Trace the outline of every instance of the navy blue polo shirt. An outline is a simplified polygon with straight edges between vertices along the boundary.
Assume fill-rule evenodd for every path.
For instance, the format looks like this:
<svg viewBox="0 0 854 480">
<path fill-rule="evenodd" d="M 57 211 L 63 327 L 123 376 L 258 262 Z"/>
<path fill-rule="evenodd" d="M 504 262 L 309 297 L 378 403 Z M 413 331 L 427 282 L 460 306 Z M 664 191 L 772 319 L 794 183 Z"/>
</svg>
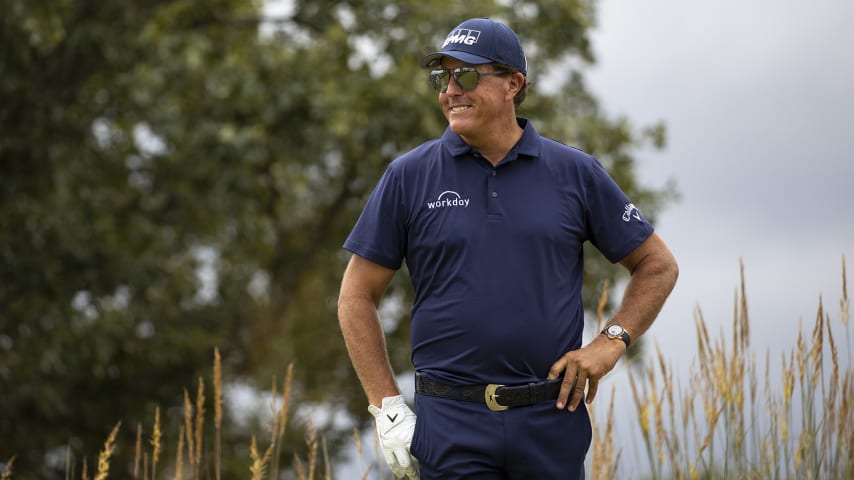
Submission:
<svg viewBox="0 0 854 480">
<path fill-rule="evenodd" d="M 580 348 L 584 323 L 581 295 L 583 271 L 582 244 L 590 240 L 611 262 L 618 262 L 651 235 L 653 229 L 593 156 L 539 135 L 527 119 L 518 119 L 524 135 L 496 168 L 448 128 L 440 138 L 425 143 L 391 162 L 369 199 L 343 248 L 385 267 L 398 270 L 405 259 L 415 292 L 411 313 L 412 362 L 418 372 L 455 384 L 499 383 L 516 384 L 544 378 L 552 364 L 567 351 Z"/>
</svg>

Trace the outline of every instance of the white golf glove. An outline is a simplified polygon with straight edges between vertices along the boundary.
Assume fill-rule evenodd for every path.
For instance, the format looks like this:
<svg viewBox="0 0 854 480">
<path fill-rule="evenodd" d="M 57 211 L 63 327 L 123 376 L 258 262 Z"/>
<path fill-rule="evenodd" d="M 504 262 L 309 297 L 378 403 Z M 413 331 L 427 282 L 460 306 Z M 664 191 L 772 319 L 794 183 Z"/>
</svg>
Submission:
<svg viewBox="0 0 854 480">
<path fill-rule="evenodd" d="M 410 453 L 410 447 L 414 432 L 416 420 L 416 414 L 406 405 L 403 395 L 382 398 L 382 409 L 370 404 L 368 410 L 374 416 L 380 443 L 384 456 L 393 474 L 398 478 L 406 478 L 413 480 L 419 480 L 417 461 Z"/>
</svg>

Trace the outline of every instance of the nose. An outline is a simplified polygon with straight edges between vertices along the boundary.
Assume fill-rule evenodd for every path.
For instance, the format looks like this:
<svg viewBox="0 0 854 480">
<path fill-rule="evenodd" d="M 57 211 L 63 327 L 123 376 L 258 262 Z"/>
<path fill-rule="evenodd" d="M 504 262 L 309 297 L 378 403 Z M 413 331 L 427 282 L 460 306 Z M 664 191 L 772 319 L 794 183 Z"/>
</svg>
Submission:
<svg viewBox="0 0 854 480">
<path fill-rule="evenodd" d="M 454 75 L 450 75 L 448 86 L 445 94 L 450 95 L 461 95 L 464 91 L 460 85 L 457 82 Z"/>
</svg>

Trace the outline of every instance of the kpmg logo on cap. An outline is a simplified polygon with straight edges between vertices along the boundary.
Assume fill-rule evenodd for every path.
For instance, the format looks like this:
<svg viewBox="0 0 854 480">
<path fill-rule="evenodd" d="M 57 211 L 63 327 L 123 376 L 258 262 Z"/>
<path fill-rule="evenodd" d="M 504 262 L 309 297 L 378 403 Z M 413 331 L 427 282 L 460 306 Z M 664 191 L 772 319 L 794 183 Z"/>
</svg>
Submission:
<svg viewBox="0 0 854 480">
<path fill-rule="evenodd" d="M 446 39 L 442 46 L 443 50 L 448 44 L 463 44 L 471 46 L 477 43 L 480 35 L 482 31 L 467 29 L 458 29 L 451 32 Z"/>
</svg>

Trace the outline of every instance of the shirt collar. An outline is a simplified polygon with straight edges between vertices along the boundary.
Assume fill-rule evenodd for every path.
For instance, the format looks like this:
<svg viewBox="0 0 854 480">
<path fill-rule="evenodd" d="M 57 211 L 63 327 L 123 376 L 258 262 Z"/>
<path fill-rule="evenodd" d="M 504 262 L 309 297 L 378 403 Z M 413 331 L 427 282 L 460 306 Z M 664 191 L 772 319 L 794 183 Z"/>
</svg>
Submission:
<svg viewBox="0 0 854 480">
<path fill-rule="evenodd" d="M 523 129 L 522 136 L 513 148 L 517 150 L 518 155 L 522 155 L 533 158 L 538 157 L 540 152 L 539 134 L 528 119 L 523 117 L 517 117 L 517 122 Z M 474 151 L 459 135 L 451 131 L 450 127 L 447 127 L 441 138 L 443 144 L 449 153 L 454 157 L 459 157 L 470 153 Z"/>
</svg>

